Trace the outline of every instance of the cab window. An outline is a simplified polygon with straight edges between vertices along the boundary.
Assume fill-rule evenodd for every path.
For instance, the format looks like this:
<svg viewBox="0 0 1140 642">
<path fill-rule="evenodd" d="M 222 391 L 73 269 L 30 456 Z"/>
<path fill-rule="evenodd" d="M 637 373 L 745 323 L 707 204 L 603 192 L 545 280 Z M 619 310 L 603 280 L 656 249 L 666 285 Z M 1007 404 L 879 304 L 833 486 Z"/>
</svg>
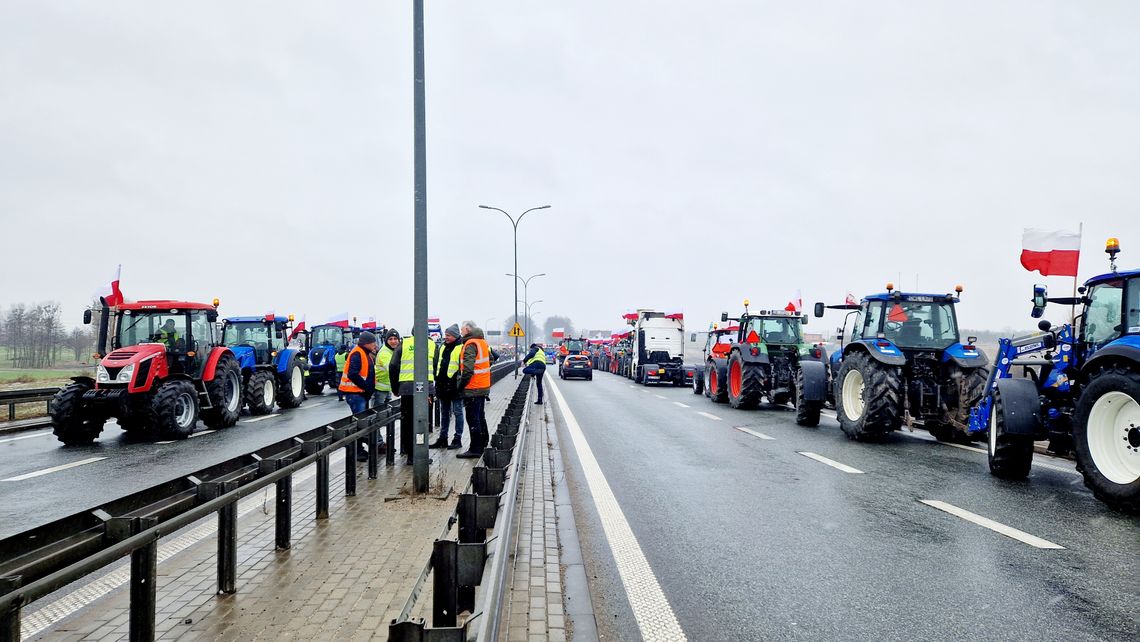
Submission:
<svg viewBox="0 0 1140 642">
<path fill-rule="evenodd" d="M 1089 301 L 1084 317 L 1084 341 L 1095 346 L 1101 345 L 1121 336 L 1123 328 L 1122 317 L 1122 308 L 1124 289 L 1124 279 L 1117 279 L 1093 286 L 1088 295 Z"/>
</svg>

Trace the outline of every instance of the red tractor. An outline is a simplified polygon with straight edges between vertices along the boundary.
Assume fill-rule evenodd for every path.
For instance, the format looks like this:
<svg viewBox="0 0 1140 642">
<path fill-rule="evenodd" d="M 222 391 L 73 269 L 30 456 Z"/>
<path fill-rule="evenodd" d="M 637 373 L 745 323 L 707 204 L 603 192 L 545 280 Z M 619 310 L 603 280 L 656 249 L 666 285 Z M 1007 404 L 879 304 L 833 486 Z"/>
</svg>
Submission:
<svg viewBox="0 0 1140 642">
<path fill-rule="evenodd" d="M 54 396 L 49 409 L 55 436 L 66 445 L 90 444 L 101 432 L 107 419 L 114 417 L 127 432 L 147 432 L 181 440 L 192 434 L 199 418 L 213 430 L 236 424 L 242 405 L 242 372 L 233 352 L 222 345 L 216 329 L 217 299 L 211 304 L 165 300 L 138 301 L 100 309 L 97 376 L 77 377 Z M 91 323 L 91 310 L 85 311 L 84 322 Z"/>
</svg>

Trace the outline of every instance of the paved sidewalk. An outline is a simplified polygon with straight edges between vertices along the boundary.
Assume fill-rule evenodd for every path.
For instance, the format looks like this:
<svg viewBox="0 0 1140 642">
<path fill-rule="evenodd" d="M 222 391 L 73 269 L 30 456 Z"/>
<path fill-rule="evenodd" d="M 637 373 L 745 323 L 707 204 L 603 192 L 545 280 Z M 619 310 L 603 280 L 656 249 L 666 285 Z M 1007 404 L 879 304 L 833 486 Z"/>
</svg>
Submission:
<svg viewBox="0 0 1140 642">
<path fill-rule="evenodd" d="M 251 498 L 253 505 L 239 505 L 239 518 L 238 593 L 216 596 L 216 541 L 208 519 L 194 528 L 207 530 L 201 542 L 159 564 L 157 639 L 167 640 L 386 640 L 388 623 L 398 615 L 431 554 L 433 541 L 441 534 L 476 460 L 455 459 L 458 450 L 432 450 L 431 496 L 410 497 L 411 467 L 399 463 L 391 468 L 382 466 L 378 480 L 368 481 L 364 463 L 358 467 L 357 496 L 344 497 L 343 454 L 333 456 L 330 519 L 317 522 L 313 517 L 315 509 L 315 484 L 311 479 L 294 485 L 293 547 L 288 551 L 274 551 L 274 517 L 272 493 Z M 56 640 L 119 640 L 127 637 L 128 594 L 125 585 L 29 639 Z M 486 415 L 492 430 L 506 408 L 517 381 L 510 377 L 496 384 Z M 47 611 L 55 605 L 38 603 L 25 612 L 25 629 L 38 608 Z"/>
<path fill-rule="evenodd" d="M 531 412 L 527 438 L 527 453 L 518 498 L 518 529 L 513 542 L 510 581 L 502 619 L 506 642 L 563 642 L 570 639 L 564 608 L 561 560 L 552 474 L 552 455 L 548 433 L 554 427 L 547 422 L 546 406 L 534 405 Z"/>
</svg>

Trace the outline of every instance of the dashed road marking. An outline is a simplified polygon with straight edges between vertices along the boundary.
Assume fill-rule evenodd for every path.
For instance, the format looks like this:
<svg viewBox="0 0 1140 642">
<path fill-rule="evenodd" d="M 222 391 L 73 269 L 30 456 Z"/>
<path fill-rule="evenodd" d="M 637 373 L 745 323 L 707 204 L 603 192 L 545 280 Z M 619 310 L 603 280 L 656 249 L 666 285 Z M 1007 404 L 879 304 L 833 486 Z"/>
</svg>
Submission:
<svg viewBox="0 0 1140 642">
<path fill-rule="evenodd" d="M 678 406 L 684 408 L 690 408 L 691 406 L 687 404 L 685 404 L 681 402 L 674 401 L 673 403 Z"/>
<path fill-rule="evenodd" d="M 1 439 L 0 438 L 0 443 L 6 443 L 35 438 L 49 436 L 54 434 L 50 431 L 36 433 Z"/>
<path fill-rule="evenodd" d="M 736 426 L 735 429 L 742 432 L 746 433 L 764 440 L 775 440 L 775 438 L 760 432 L 754 431 L 745 427 L 740 426 Z"/>
<path fill-rule="evenodd" d="M 1080 473 L 1074 469 L 1056 465 L 1040 461 L 1035 457 L 1032 466 L 1080 476 Z M 986 455 L 988 456 L 988 450 L 970 446 L 945 442 L 939 442 L 944 445 Z"/>
<path fill-rule="evenodd" d="M 797 451 L 799 454 L 847 473 L 856 474 L 863 474 L 865 471 L 860 470 L 825 457 L 812 452 L 802 451 Z"/>
<path fill-rule="evenodd" d="M 162 441 L 159 441 L 153 442 L 157 445 L 166 445 L 176 443 L 174 442 L 178 440 L 166 440 Z"/>
<path fill-rule="evenodd" d="M 273 418 L 279 416 L 279 412 L 257 417 L 243 420 L 240 423 L 246 424 L 255 422 L 262 421 Z"/>
<path fill-rule="evenodd" d="M 1034 547 L 1041 549 L 1064 550 L 1064 547 L 1020 530 L 981 516 L 951 504 L 937 500 L 919 500 L 924 504 L 948 513 Z"/>
<path fill-rule="evenodd" d="M 697 414 L 705 417 L 709 419 L 717 421 L 723 420 L 719 417 L 710 413 L 705 412 L 701 411 L 698 411 Z"/>
<path fill-rule="evenodd" d="M 660 399 L 668 399 L 665 396 L 658 394 L 653 395 Z"/>
<path fill-rule="evenodd" d="M 556 384 L 551 381 L 550 388 L 558 404 L 577 453 L 593 500 L 601 520 L 604 533 L 614 558 L 632 610 L 643 638 L 647 640 L 683 641 L 687 638 L 657 580 L 580 427 Z"/>
<path fill-rule="evenodd" d="M 196 432 L 190 435 L 189 434 L 189 438 L 195 438 L 210 434 L 216 432 L 216 430 L 203 430 L 205 431 Z"/>
<path fill-rule="evenodd" d="M 107 459 L 107 457 L 93 457 L 81 460 L 40 470 L 0 480 L 0 481 L 11 482 L 22 481 L 65 470 Z"/>
</svg>

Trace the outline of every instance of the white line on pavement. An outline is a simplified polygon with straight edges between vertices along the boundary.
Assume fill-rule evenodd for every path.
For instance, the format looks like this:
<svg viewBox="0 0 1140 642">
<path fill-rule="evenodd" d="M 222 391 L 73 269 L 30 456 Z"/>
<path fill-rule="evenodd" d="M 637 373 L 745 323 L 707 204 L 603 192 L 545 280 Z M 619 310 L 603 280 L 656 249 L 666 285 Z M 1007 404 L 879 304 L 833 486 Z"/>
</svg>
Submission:
<svg viewBox="0 0 1140 642">
<path fill-rule="evenodd" d="M 40 437 L 50 436 L 54 433 L 50 431 L 36 433 L 1 439 L 0 438 L 0 443 L 5 443 L 28 439 Z"/>
<path fill-rule="evenodd" d="M 736 426 L 735 429 L 742 432 L 749 434 L 764 440 L 775 440 L 775 438 L 765 434 L 740 426 Z"/>
<path fill-rule="evenodd" d="M 556 384 L 552 381 L 549 385 L 557 402 L 579 458 L 589 489 L 603 526 L 603 530 L 614 558 L 632 610 L 643 638 L 647 640 L 683 641 L 687 638 L 657 580 L 580 427 Z"/>
<path fill-rule="evenodd" d="M 166 445 L 175 443 L 176 440 L 165 440 L 163 441 L 159 441 L 153 442 L 157 445 Z"/>
<path fill-rule="evenodd" d="M 130 565 L 123 565 L 114 571 L 78 588 L 24 617 L 22 621 L 22 638 L 30 638 L 127 583 L 130 577 Z M 157 559 L 161 563 L 212 535 L 217 529 L 217 519 L 207 518 L 205 522 L 178 537 L 160 544 Z M 256 509 L 261 509 L 265 501 L 263 492 L 241 499 L 238 504 L 238 520 Z M 315 476 L 315 465 L 293 476 L 294 490 L 302 483 Z M 335 467 L 344 457 L 342 451 L 330 456 L 330 465 Z"/>
<path fill-rule="evenodd" d="M 980 448 L 969 446 L 962 444 L 958 444 L 946 442 L 939 442 L 945 445 L 950 446 L 969 451 L 988 455 L 988 451 Z"/>
<path fill-rule="evenodd" d="M 1056 465 L 1044 462 L 1035 457 L 1032 466 L 1080 476 L 1080 473 L 1074 469 Z M 988 451 L 985 449 L 959 444 L 940 442 L 944 445 L 982 454 L 988 455 Z"/>
<path fill-rule="evenodd" d="M 678 406 L 684 408 L 689 408 L 692 406 L 683 403 L 681 402 L 674 401 L 673 403 Z"/>
<path fill-rule="evenodd" d="M 1 481 L 12 482 L 25 480 L 53 473 L 100 461 L 106 459 L 106 457 L 94 457 L 85 459 L 20 475 L 0 480 Z"/>
<path fill-rule="evenodd" d="M 279 413 L 274 413 L 266 415 L 257 417 L 243 420 L 239 422 L 244 424 L 257 422 L 276 417 Z"/>
<path fill-rule="evenodd" d="M 190 435 L 189 434 L 189 438 L 195 438 L 206 435 L 216 432 L 216 430 L 203 430 L 205 431 L 196 432 Z"/>
<path fill-rule="evenodd" d="M 1011 538 L 1040 549 L 1064 550 L 1064 547 L 1014 528 L 976 514 L 948 503 L 937 500 L 919 500 L 924 504 L 943 511 Z"/>
<path fill-rule="evenodd" d="M 655 394 L 656 397 L 662 399 L 666 399 L 668 398 L 664 396 L 659 394 Z"/>
<path fill-rule="evenodd" d="M 721 418 L 715 415 L 702 411 L 698 411 L 697 414 L 705 417 L 712 420 L 721 421 Z"/>
<path fill-rule="evenodd" d="M 856 474 L 862 474 L 865 472 L 812 452 L 802 451 L 798 451 L 799 454 L 847 473 Z"/>
</svg>

